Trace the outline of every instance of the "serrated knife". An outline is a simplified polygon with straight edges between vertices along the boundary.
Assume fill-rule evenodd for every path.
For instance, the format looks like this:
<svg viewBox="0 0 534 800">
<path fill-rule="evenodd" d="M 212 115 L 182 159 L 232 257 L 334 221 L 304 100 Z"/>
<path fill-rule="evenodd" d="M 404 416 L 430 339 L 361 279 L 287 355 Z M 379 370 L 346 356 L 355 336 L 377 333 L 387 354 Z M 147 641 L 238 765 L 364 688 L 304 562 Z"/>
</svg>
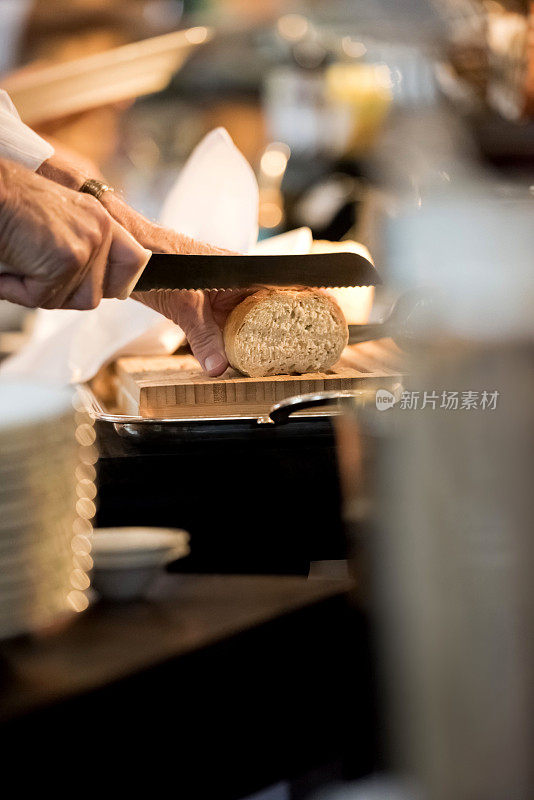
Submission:
<svg viewBox="0 0 534 800">
<path fill-rule="evenodd" d="M 336 252 L 321 254 L 293 255 L 185 255 L 153 253 L 135 286 L 133 291 L 147 291 L 161 289 L 206 289 L 233 289 L 250 288 L 259 285 L 290 286 L 297 285 L 333 288 L 378 285 L 381 281 L 375 267 L 364 256 L 351 252 Z"/>
</svg>

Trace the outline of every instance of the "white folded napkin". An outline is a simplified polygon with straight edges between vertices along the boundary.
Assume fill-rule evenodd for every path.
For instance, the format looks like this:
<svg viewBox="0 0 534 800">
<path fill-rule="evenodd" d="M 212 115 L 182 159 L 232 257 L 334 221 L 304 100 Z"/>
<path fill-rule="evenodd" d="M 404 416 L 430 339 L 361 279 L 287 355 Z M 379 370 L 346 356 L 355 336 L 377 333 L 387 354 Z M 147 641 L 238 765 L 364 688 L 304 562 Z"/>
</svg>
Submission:
<svg viewBox="0 0 534 800">
<path fill-rule="evenodd" d="M 257 182 L 252 168 L 238 149 L 225 129 L 217 128 L 206 135 L 192 153 L 165 200 L 160 218 L 161 224 L 204 242 L 240 253 L 246 253 L 256 244 L 258 233 L 258 211 L 259 195 Z"/>
</svg>

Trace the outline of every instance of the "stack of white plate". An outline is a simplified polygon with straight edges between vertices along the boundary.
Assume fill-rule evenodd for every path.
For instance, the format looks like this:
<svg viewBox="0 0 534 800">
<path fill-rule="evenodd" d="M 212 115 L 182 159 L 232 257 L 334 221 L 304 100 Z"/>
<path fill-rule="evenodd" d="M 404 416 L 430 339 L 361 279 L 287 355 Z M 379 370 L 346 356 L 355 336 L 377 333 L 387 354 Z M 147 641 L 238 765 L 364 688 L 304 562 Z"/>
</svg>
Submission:
<svg viewBox="0 0 534 800">
<path fill-rule="evenodd" d="M 75 418 L 71 392 L 28 382 L 1 381 L 0 386 L 0 638 L 16 635 L 49 625 L 65 613 L 74 609 L 72 576 L 76 574 L 72 542 L 75 532 L 77 489 L 76 469 L 79 449 L 75 437 Z"/>
</svg>

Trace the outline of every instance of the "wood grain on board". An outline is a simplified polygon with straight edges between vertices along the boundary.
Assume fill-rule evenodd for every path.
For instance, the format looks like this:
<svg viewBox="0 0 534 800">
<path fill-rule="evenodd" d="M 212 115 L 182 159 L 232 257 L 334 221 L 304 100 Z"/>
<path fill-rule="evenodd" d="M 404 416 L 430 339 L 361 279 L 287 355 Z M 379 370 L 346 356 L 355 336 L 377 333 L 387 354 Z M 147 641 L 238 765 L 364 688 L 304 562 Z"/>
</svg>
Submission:
<svg viewBox="0 0 534 800">
<path fill-rule="evenodd" d="M 218 378 L 211 378 L 204 373 L 192 355 L 124 357 L 117 360 L 117 404 L 123 413 L 159 418 L 168 417 L 192 418 L 266 413 L 274 403 L 291 396 L 318 391 L 387 388 L 397 382 L 402 372 L 402 353 L 390 339 L 384 339 L 346 347 L 336 366 L 327 372 L 254 378 L 246 377 L 231 369 Z"/>
</svg>

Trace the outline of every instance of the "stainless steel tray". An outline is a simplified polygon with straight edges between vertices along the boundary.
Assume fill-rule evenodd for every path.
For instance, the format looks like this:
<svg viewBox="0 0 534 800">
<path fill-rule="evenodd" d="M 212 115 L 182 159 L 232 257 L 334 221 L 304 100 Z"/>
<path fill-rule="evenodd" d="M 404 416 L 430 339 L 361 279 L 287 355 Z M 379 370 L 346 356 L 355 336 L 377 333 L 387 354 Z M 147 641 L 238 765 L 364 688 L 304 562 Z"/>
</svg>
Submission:
<svg viewBox="0 0 534 800">
<path fill-rule="evenodd" d="M 247 429 L 269 428 L 278 427 L 291 422 L 309 423 L 315 419 L 334 416 L 340 412 L 340 404 L 344 398 L 354 398 L 363 405 L 375 402 L 376 389 L 347 391 L 327 391 L 298 395 L 275 403 L 266 415 L 254 416 L 233 415 L 212 417 L 186 418 L 150 418 L 113 413 L 106 409 L 89 384 L 77 384 L 77 390 L 86 411 L 93 420 L 112 425 L 119 436 L 142 440 L 179 435 L 186 431 L 212 427 L 233 429 L 237 427 Z M 400 393 L 402 388 L 400 383 L 393 388 L 393 393 Z"/>
</svg>

